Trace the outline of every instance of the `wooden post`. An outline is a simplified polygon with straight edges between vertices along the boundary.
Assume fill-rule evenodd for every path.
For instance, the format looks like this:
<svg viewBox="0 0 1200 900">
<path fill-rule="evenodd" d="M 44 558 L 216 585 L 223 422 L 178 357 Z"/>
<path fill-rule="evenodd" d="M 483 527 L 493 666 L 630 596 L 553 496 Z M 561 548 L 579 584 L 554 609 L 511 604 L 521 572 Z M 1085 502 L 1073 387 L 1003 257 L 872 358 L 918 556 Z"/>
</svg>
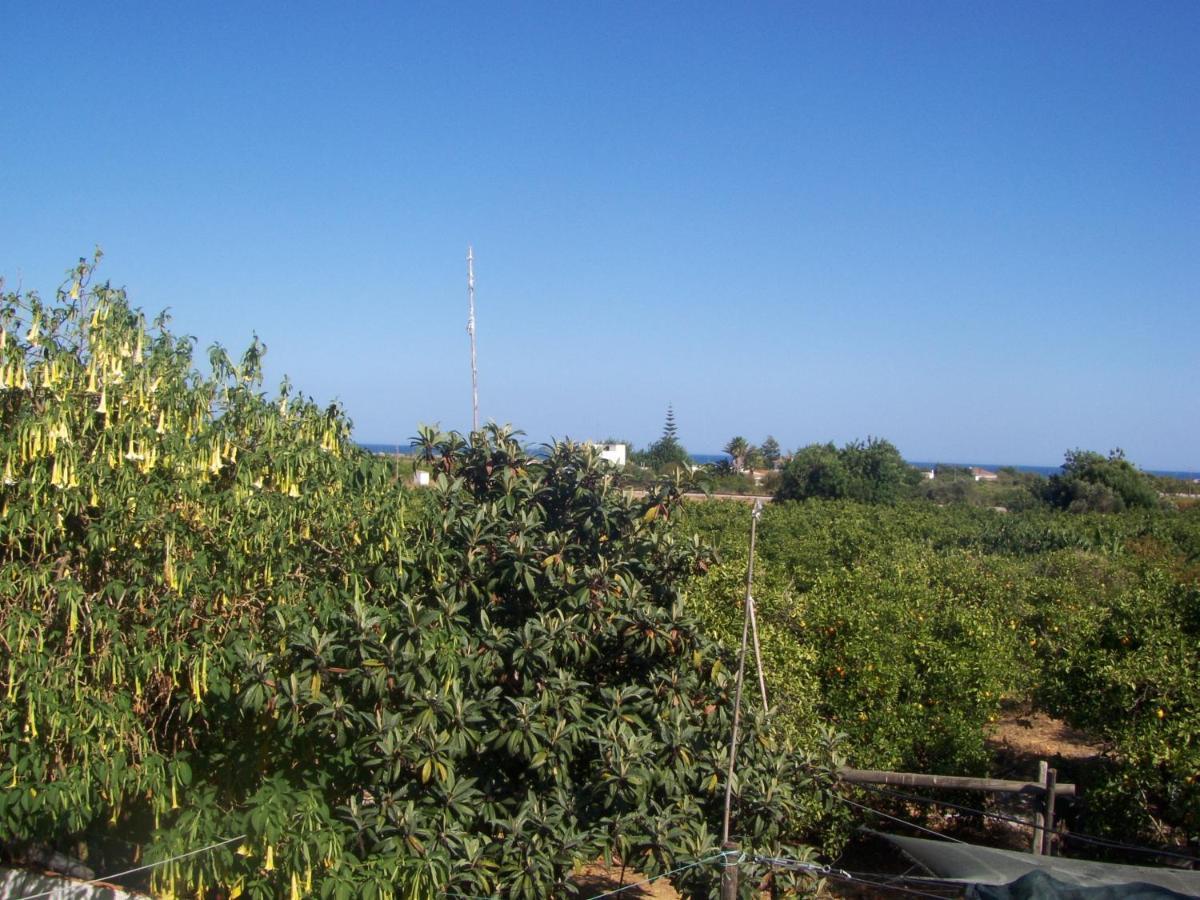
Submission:
<svg viewBox="0 0 1200 900">
<path fill-rule="evenodd" d="M 733 841 L 725 841 L 722 846 L 725 855 L 722 860 L 722 868 L 720 892 L 720 900 L 737 900 L 738 894 L 738 866 L 735 854 L 739 846 Z"/>
<path fill-rule="evenodd" d="M 1044 837 L 1045 819 L 1044 815 L 1045 803 L 1045 793 L 1043 793 L 1034 815 L 1034 826 L 1032 846 L 1032 854 L 1041 856 Z M 1048 764 L 1045 760 L 1040 760 L 1038 764 L 1038 782 L 1045 786 L 1047 780 Z"/>
<path fill-rule="evenodd" d="M 1045 781 L 1045 815 L 1043 839 L 1043 855 L 1053 855 L 1053 847 L 1055 803 L 1055 793 L 1057 773 L 1055 768 L 1048 768 Z"/>
</svg>

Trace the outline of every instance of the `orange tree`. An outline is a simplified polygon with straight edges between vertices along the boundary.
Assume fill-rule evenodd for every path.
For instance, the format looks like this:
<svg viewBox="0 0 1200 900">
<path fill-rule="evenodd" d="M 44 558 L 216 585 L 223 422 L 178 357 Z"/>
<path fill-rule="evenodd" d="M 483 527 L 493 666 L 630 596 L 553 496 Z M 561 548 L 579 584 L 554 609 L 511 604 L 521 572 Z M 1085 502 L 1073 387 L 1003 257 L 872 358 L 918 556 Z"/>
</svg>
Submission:
<svg viewBox="0 0 1200 900">
<path fill-rule="evenodd" d="M 908 505 L 884 509 L 850 501 L 775 503 L 765 509 L 759 533 L 755 588 L 767 681 L 778 716 L 797 742 L 819 747 L 824 725 L 845 735 L 842 749 L 854 766 L 963 774 L 986 770 L 985 729 L 1005 698 L 1027 690 L 1030 650 L 1016 630 L 1013 612 L 1025 573 L 1005 560 L 980 557 L 957 549 L 935 552 L 918 538 L 921 510 Z M 713 590 L 734 591 L 733 581 L 744 577 L 748 512 L 743 503 L 717 502 L 688 505 L 686 523 L 714 541 L 724 561 L 689 590 L 706 628 L 732 644 L 740 638 L 740 626 Z"/>
<path fill-rule="evenodd" d="M 152 888 L 164 895 L 427 896 L 440 892 L 537 897 L 569 892 L 572 865 L 610 852 L 652 874 L 711 853 L 720 814 L 730 693 L 729 658 L 701 635 L 680 597 L 680 584 L 707 566 L 708 554 L 673 528 L 679 490 L 662 484 L 641 500 L 624 496 L 591 450 L 565 443 L 534 459 L 502 428 L 464 437 L 423 430 L 419 444 L 437 476 L 431 490 L 417 497 L 401 488 L 391 465 L 354 448 L 343 411 L 294 395 L 286 382 L 273 399 L 259 393 L 263 346 L 256 341 L 238 363 L 214 346 L 207 375 L 194 368 L 192 342 L 146 320 L 114 287 L 89 285 L 92 267 L 82 261 L 52 302 L 11 292 L 0 299 L 0 696 L 0 830 L 7 853 L 23 842 L 46 845 L 81 857 L 101 873 L 136 862 L 153 862 Z M 736 832 L 747 847 L 776 850 L 811 821 L 811 772 L 751 714 L 738 777 Z M 716 871 L 697 867 L 680 877 L 687 890 L 705 891 Z M 242 834 L 244 838 L 183 859 L 181 855 Z"/>
<path fill-rule="evenodd" d="M 1121 513 L 1076 513 L 1039 508 L 1004 514 L 962 505 L 902 503 L 890 507 L 812 500 L 769 505 L 759 526 L 755 586 L 767 680 L 776 716 L 798 742 L 812 744 L 823 723 L 845 734 L 842 749 L 853 765 L 958 774 L 983 773 L 989 767 L 988 728 L 1009 703 L 1045 710 L 1092 735 L 1103 748 L 1103 761 L 1072 774 L 1082 791 L 1071 812 L 1079 830 L 1150 843 L 1194 841 L 1200 827 L 1200 562 L 1200 509 L 1129 509 Z M 730 603 L 744 577 L 749 513 L 743 503 L 689 503 L 685 524 L 713 542 L 725 560 L 688 589 L 705 628 L 732 645 L 740 639 L 740 621 Z"/>
</svg>

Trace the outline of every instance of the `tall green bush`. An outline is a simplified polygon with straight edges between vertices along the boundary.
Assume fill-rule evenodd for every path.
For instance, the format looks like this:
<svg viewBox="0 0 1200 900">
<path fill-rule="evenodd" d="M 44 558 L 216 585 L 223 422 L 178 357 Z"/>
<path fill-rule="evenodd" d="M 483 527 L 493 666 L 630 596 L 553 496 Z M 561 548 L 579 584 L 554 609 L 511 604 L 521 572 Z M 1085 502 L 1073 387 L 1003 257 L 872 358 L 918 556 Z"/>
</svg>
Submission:
<svg viewBox="0 0 1200 900">
<path fill-rule="evenodd" d="M 680 495 L 668 484 L 637 500 L 623 494 L 592 450 L 565 443 L 534 459 L 507 430 L 491 428 L 467 438 L 423 429 L 419 443 L 437 478 L 427 493 L 407 493 L 390 464 L 354 448 L 343 411 L 295 396 L 286 383 L 273 399 L 259 393 L 263 346 L 256 341 L 238 364 L 213 347 L 208 375 L 194 368 L 191 342 L 143 319 L 117 288 L 88 285 L 91 267 L 81 263 L 53 302 L 9 292 L 0 302 L 0 463 L 5 469 L 0 494 L 0 768 L 0 831 L 9 847 L 32 841 L 80 856 L 101 873 L 138 861 L 163 861 L 243 833 L 246 839 L 155 867 L 152 886 L 159 895 L 198 895 L 217 885 L 230 896 L 430 896 L 440 892 L 539 898 L 569 892 L 573 866 L 612 852 L 650 875 L 707 855 L 717 842 L 730 720 L 732 659 L 702 633 L 681 598 L 681 586 L 711 564 L 705 550 L 674 528 Z M 739 767 L 735 832 L 748 849 L 775 849 L 804 836 L 818 795 L 810 762 L 789 751 L 751 708 Z M 689 891 L 706 892 L 716 873 L 710 866 L 679 876 Z"/>
<path fill-rule="evenodd" d="M 900 496 L 904 487 L 913 483 L 918 474 L 906 464 L 895 446 L 883 439 L 871 438 L 865 442 L 853 441 L 838 449 L 832 443 L 810 445 L 797 451 L 784 466 L 776 496 L 776 500 L 825 499 L 848 499 L 872 503 L 894 503 Z"/>
<path fill-rule="evenodd" d="M 1153 508 L 1161 504 L 1158 493 L 1150 476 L 1136 468 L 1119 449 L 1112 451 L 1107 458 L 1099 453 L 1075 449 L 1066 453 L 1062 473 L 1051 476 L 1043 488 L 1045 500 L 1052 506 L 1074 512 L 1119 512 L 1129 508 Z"/>
</svg>

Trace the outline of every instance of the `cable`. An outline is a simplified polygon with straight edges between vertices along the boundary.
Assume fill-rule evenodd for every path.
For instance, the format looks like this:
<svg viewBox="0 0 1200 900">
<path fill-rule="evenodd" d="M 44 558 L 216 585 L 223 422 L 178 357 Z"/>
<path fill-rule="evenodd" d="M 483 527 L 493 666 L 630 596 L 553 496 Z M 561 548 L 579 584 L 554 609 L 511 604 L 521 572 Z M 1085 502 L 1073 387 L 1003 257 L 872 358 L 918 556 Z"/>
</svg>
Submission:
<svg viewBox="0 0 1200 900">
<path fill-rule="evenodd" d="M 1200 857 L 1167 850 L 1141 846 L 1085 834 L 1067 831 L 1062 833 L 1062 837 L 1113 849 L 1122 849 L 1169 857 L 1195 863 L 1200 861 Z"/>
<path fill-rule="evenodd" d="M 901 892 L 910 895 L 931 898 L 938 900 L 946 900 L 946 894 L 936 894 L 883 881 L 875 881 L 860 877 L 851 877 L 847 880 L 851 883 L 856 883 L 892 891 Z"/>
<path fill-rule="evenodd" d="M 681 872 L 717 861 L 726 859 L 730 856 L 737 856 L 732 863 L 726 862 L 722 865 L 737 865 L 745 859 L 745 854 L 731 850 L 721 852 L 709 857 L 691 862 L 671 870 L 641 881 L 620 886 L 616 889 L 590 896 L 587 900 L 595 900 L 616 895 L 628 890 L 650 884 L 658 880 Z M 452 892 L 443 892 L 441 896 L 460 898 L 460 900 L 488 900 L 488 898 Z"/>
<path fill-rule="evenodd" d="M 861 809 L 929 834 L 944 840 L 959 843 L 968 843 L 962 840 L 949 835 L 942 834 L 933 830 L 904 819 L 884 813 L 871 807 L 861 804 L 840 795 L 834 795 L 844 802 Z"/>
<path fill-rule="evenodd" d="M 828 876 L 839 873 L 847 877 L 851 877 L 848 871 L 836 868 L 828 864 L 816 863 L 779 857 L 753 856 L 753 861 L 773 867 L 786 868 L 807 871 L 824 876 Z"/>
<path fill-rule="evenodd" d="M 924 897 L 930 897 L 945 900 L 944 895 L 930 893 L 892 883 L 904 879 L 908 876 L 892 876 L 879 873 L 866 873 L 852 872 L 842 869 L 837 869 L 827 865 L 773 857 L 756 857 L 754 861 L 770 866 L 810 872 L 816 875 Z"/>
<path fill-rule="evenodd" d="M 872 785 L 856 783 L 855 787 L 891 797 L 946 807 L 1028 827 L 1035 827 L 1031 822 L 1012 816 L 967 806 L 949 801 L 896 791 Z M 1198 858 L 1192 855 L 1123 842 L 1078 832 L 1061 832 L 1062 838 L 1075 840 L 1115 849 L 1121 849 L 1168 857 L 1196 863 Z"/>
<path fill-rule="evenodd" d="M 875 793 L 897 798 L 947 807 L 1029 827 L 1033 827 L 1031 822 L 1015 817 L 1000 813 L 992 812 L 938 799 L 896 791 L 868 784 L 854 783 L 855 787 Z"/>
<path fill-rule="evenodd" d="M 628 890 L 650 884 L 660 879 L 719 860 L 724 860 L 731 855 L 736 855 L 737 859 L 732 863 L 723 863 L 727 865 L 736 865 L 744 859 L 744 855 L 737 851 L 722 851 L 716 855 L 692 862 L 642 881 L 625 885 L 613 890 L 593 895 L 587 900 L 595 900 L 616 895 Z"/>
<path fill-rule="evenodd" d="M 72 882 L 73 888 L 81 885 L 100 885 L 125 876 L 152 869 L 164 864 L 177 861 L 210 851 L 219 847 L 245 839 L 247 835 L 243 834 L 236 837 L 223 840 L 208 846 L 172 857 L 120 872 L 84 882 Z M 58 886 L 47 891 L 18 898 L 16 900 L 38 900 L 52 895 L 61 890 L 67 890 L 68 886 Z"/>
</svg>

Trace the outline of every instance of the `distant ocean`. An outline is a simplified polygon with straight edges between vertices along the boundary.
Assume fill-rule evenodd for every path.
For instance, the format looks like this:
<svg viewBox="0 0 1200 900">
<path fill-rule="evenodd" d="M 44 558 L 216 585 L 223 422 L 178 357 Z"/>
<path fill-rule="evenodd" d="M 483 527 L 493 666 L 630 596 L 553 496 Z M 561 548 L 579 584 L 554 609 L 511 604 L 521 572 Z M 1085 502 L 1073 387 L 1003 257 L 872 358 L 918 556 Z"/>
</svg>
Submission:
<svg viewBox="0 0 1200 900">
<path fill-rule="evenodd" d="M 994 472 L 1001 468 L 1011 468 L 1021 472 L 1030 472 L 1045 476 L 1057 474 L 1062 471 L 1062 466 L 1040 466 L 1032 465 L 942 461 L 936 462 L 909 460 L 908 464 L 927 471 L 937 465 L 964 467 L 979 467 Z M 360 445 L 369 451 L 379 453 L 408 453 L 413 450 L 410 444 L 371 444 Z M 722 453 L 693 453 L 690 458 L 698 465 L 712 464 L 729 459 L 729 455 Z M 1200 472 L 1190 471 L 1145 470 L 1151 474 L 1187 480 L 1200 479 Z"/>
<path fill-rule="evenodd" d="M 941 461 L 937 463 L 922 461 L 907 461 L 911 465 L 921 469 L 928 470 L 937 465 L 971 468 L 976 467 L 994 472 L 1002 468 L 1011 468 L 1021 472 L 1030 472 L 1045 476 L 1062 473 L 1062 466 L 1043 466 L 1012 464 L 988 464 L 972 462 L 968 463 Z M 1152 470 L 1144 470 L 1149 474 L 1186 480 L 1200 479 L 1200 472 Z"/>
</svg>

